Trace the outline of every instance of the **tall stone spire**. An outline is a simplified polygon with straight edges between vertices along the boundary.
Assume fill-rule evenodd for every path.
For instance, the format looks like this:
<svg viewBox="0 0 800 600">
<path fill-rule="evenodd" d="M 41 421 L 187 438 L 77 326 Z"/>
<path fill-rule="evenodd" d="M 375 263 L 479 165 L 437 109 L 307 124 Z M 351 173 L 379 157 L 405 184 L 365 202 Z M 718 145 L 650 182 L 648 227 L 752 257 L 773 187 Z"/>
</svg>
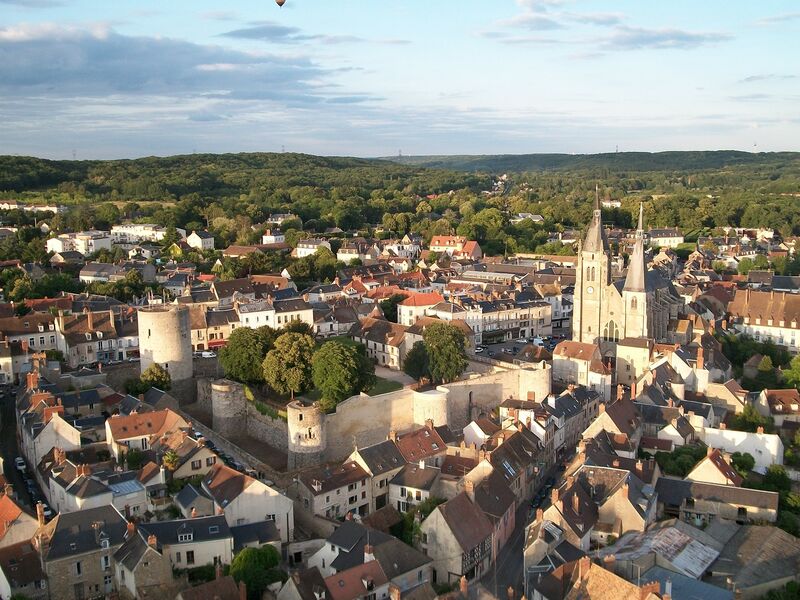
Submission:
<svg viewBox="0 0 800 600">
<path fill-rule="evenodd" d="M 604 252 L 608 252 L 609 246 L 605 232 L 602 225 L 602 217 L 599 199 L 599 187 L 596 183 L 596 192 L 593 216 L 582 246 L 582 251 L 595 253 Z"/>
<path fill-rule="evenodd" d="M 640 203 L 639 217 L 634 248 L 629 265 L 623 290 L 635 292 L 645 292 L 645 270 L 643 240 L 643 204 Z"/>
</svg>

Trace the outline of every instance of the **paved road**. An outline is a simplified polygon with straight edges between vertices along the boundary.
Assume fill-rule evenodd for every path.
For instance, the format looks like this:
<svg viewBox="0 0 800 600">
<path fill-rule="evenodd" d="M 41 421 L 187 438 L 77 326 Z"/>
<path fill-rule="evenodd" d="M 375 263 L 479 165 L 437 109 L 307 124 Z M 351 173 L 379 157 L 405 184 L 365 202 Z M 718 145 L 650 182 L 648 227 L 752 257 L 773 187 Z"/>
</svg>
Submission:
<svg viewBox="0 0 800 600">
<path fill-rule="evenodd" d="M 523 547 L 529 507 L 529 502 L 526 501 L 519 506 L 515 518 L 515 529 L 511 537 L 501 550 L 495 565 L 482 579 L 483 585 L 498 598 L 502 599 L 507 597 L 506 593 L 509 586 L 513 587 L 515 591 L 514 598 L 520 598 L 524 592 L 523 579 Z"/>
<path fill-rule="evenodd" d="M 1 421 L 0 436 L 0 451 L 4 462 L 3 467 L 5 479 L 11 484 L 19 502 L 31 512 L 36 513 L 21 474 L 15 467 L 14 462 L 15 458 L 20 455 L 18 450 L 16 430 L 16 420 L 14 407 L 15 397 L 15 388 L 7 388 L 5 395 L 0 401 L 0 417 Z"/>
</svg>

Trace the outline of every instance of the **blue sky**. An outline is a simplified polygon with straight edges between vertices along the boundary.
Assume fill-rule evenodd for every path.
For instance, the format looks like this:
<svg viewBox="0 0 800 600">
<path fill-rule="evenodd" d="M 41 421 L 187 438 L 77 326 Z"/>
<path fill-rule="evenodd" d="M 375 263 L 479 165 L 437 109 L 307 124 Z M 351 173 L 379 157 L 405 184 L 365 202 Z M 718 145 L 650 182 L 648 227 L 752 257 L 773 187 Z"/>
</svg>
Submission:
<svg viewBox="0 0 800 600">
<path fill-rule="evenodd" d="M 270 0 L 0 0 L 0 152 L 61 158 L 107 158 L 199 152 L 292 151 L 331 155 L 462 154 L 679 150 L 685 149 L 800 150 L 800 5 L 795 2 L 706 1 L 462 0 L 288 0 L 281 10 Z"/>
</svg>

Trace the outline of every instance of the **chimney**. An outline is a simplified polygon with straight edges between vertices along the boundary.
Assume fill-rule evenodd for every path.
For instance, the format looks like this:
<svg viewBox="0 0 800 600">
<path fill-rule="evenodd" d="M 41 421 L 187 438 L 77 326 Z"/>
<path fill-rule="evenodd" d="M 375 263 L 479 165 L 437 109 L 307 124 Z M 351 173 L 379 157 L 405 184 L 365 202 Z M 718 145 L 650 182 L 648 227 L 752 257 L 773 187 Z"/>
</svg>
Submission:
<svg viewBox="0 0 800 600">
<path fill-rule="evenodd" d="M 707 449 L 707 454 L 706 452 L 707 457 L 710 457 L 713 453 L 714 452 L 714 448 L 710 446 L 708 446 Z"/>
<path fill-rule="evenodd" d="M 401 600 L 401 591 L 398 586 L 394 584 L 390 584 L 389 589 L 389 600 Z"/>
<path fill-rule="evenodd" d="M 425 422 L 425 428 L 432 431 L 434 427 L 434 423 L 432 419 L 426 419 Z"/>
<path fill-rule="evenodd" d="M 247 590 L 246 585 L 244 581 L 240 581 L 238 585 L 239 593 L 239 600 L 247 600 Z"/>
<path fill-rule="evenodd" d="M 573 475 L 569 475 L 566 479 L 566 484 L 568 488 L 571 488 L 574 484 L 574 477 Z"/>
<path fill-rule="evenodd" d="M 459 581 L 459 589 L 462 596 L 467 597 L 469 590 L 468 580 L 463 574 Z"/>
<path fill-rule="evenodd" d="M 389 433 L 388 437 L 390 441 L 395 442 L 397 441 L 397 434 L 396 430 L 392 429 L 389 432 Z"/>
<path fill-rule="evenodd" d="M 39 375 L 38 371 L 32 371 L 28 373 L 26 378 L 27 382 L 27 389 L 31 391 L 38 389 L 39 379 Z"/>
<path fill-rule="evenodd" d="M 348 521 L 352 521 L 353 517 L 351 512 L 349 510 L 345 516 L 345 520 Z"/>
<path fill-rule="evenodd" d="M 592 562 L 590 556 L 585 556 L 580 559 L 579 564 L 579 571 L 581 579 L 583 579 L 587 577 L 591 567 Z"/>
<path fill-rule="evenodd" d="M 604 402 L 600 402 L 598 407 L 600 415 L 601 414 L 606 412 L 606 406 Z"/>
<path fill-rule="evenodd" d="M 702 346 L 700 346 L 697 351 L 696 366 L 696 368 L 700 370 L 704 368 L 704 350 Z"/>
<path fill-rule="evenodd" d="M 45 524 L 44 506 L 41 502 L 37 502 L 36 508 L 37 514 L 37 520 L 40 527 L 44 526 Z"/>
<path fill-rule="evenodd" d="M 127 540 L 129 538 L 135 533 L 136 529 L 136 524 L 132 521 L 128 521 L 126 525 L 127 525 L 127 530 L 125 536 Z"/>
<path fill-rule="evenodd" d="M 631 384 L 630 388 L 631 392 L 631 396 L 630 398 L 631 400 L 635 400 L 637 396 L 637 385 L 636 381 L 632 381 Z"/>
<path fill-rule="evenodd" d="M 638 474 L 641 474 L 643 471 L 643 463 L 641 459 L 638 459 L 635 464 L 635 469 Z"/>
<path fill-rule="evenodd" d="M 658 594 L 660 591 L 660 584 L 657 580 L 646 584 L 640 588 L 640 596 L 641 600 L 645 600 L 649 595 L 654 594 Z"/>
<path fill-rule="evenodd" d="M 672 594 L 672 583 L 670 578 L 668 578 L 665 583 L 664 592 L 662 596 L 662 600 L 671 600 Z"/>
<path fill-rule="evenodd" d="M 470 499 L 474 501 L 474 482 L 469 479 L 464 479 L 464 488 L 465 492 Z"/>
<path fill-rule="evenodd" d="M 558 503 L 559 501 L 559 489 L 554 487 L 551 491 L 551 501 L 554 505 Z"/>
<path fill-rule="evenodd" d="M 758 426 L 757 429 L 756 433 L 759 434 L 764 434 L 764 427 L 762 426 Z"/>
<path fill-rule="evenodd" d="M 539 508 L 537 508 L 536 513 L 536 522 L 540 524 L 543 520 L 543 509 Z"/>
<path fill-rule="evenodd" d="M 148 536 L 147 541 L 148 545 L 153 548 L 157 548 L 157 540 L 156 536 L 152 534 Z"/>
<path fill-rule="evenodd" d="M 64 449 L 57 446 L 54 450 L 54 458 L 57 465 L 61 465 L 65 462 L 66 458 Z"/>
<path fill-rule="evenodd" d="M 374 552 L 374 548 L 371 544 L 366 544 L 364 548 L 364 564 L 375 560 Z"/>
<path fill-rule="evenodd" d="M 513 586 L 509 586 L 507 589 L 507 596 L 508 600 L 514 600 L 515 594 L 515 592 Z"/>
<path fill-rule="evenodd" d="M 622 490 L 624 497 L 628 498 L 629 496 L 629 486 L 627 482 L 627 480 L 622 486 Z"/>
<path fill-rule="evenodd" d="M 536 395 L 535 391 L 531 391 L 527 392 L 527 400 L 533 402 L 537 401 L 536 400 Z"/>
<path fill-rule="evenodd" d="M 719 429 L 722 430 L 726 430 L 727 426 L 726 423 L 723 422 L 719 424 Z"/>
<path fill-rule="evenodd" d="M 87 315 L 87 328 L 90 332 L 94 330 L 94 321 L 93 312 L 88 310 Z"/>
<path fill-rule="evenodd" d="M 572 497 L 572 508 L 573 512 L 577 515 L 580 514 L 580 499 L 577 493 L 573 492 Z"/>
<path fill-rule="evenodd" d="M 195 518 L 198 516 L 196 507 L 192 507 L 191 513 L 191 517 L 189 518 Z"/>
<path fill-rule="evenodd" d="M 616 561 L 615 555 L 611 554 L 603 557 L 603 565 L 605 569 L 611 572 L 614 572 Z"/>
</svg>

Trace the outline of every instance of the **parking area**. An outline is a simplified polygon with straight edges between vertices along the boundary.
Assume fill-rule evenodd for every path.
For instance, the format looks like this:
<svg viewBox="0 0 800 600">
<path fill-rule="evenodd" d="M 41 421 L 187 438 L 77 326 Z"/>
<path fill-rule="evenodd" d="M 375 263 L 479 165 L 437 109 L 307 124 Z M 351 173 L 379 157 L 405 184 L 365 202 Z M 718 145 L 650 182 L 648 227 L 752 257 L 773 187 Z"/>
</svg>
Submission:
<svg viewBox="0 0 800 600">
<path fill-rule="evenodd" d="M 552 352 L 556 345 L 565 338 L 563 333 L 556 336 L 544 336 L 540 338 L 528 338 L 524 340 L 513 340 L 490 344 L 479 345 L 476 351 L 476 355 L 492 358 L 501 356 L 504 354 L 512 356 L 518 354 L 520 350 L 528 344 L 533 344 L 540 345 Z"/>
</svg>

